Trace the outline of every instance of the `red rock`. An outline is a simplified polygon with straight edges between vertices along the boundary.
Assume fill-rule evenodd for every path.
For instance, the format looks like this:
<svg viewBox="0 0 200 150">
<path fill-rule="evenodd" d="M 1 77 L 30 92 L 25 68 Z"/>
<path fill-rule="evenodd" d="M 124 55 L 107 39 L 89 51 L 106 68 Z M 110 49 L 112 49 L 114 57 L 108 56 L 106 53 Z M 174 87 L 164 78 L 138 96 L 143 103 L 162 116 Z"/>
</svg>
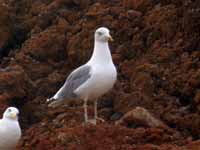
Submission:
<svg viewBox="0 0 200 150">
<path fill-rule="evenodd" d="M 152 114 L 148 112 L 149 111 L 141 107 L 136 107 L 136 108 L 130 111 L 123 116 L 120 120 L 115 123 L 118 124 L 124 124 L 128 123 L 129 125 L 132 124 L 139 124 L 150 127 L 161 127 L 168 128 L 167 125 L 166 125 L 161 121 L 155 118 Z"/>
<path fill-rule="evenodd" d="M 14 99 L 15 98 L 19 99 L 20 102 L 20 98 L 22 99 L 27 95 L 25 94 L 30 94 L 32 92 L 31 89 L 32 88 L 34 87 L 31 80 L 28 77 L 25 73 L 23 69 L 19 66 L 12 66 L 14 67 L 10 67 L 10 69 L 8 71 L 0 72 L 0 83 L 1 83 L 0 87 L 1 93 L 8 95 L 10 100 Z M 22 103 L 24 103 L 23 100 Z"/>
<path fill-rule="evenodd" d="M 1 12 L 0 19 L 0 40 L 1 38 L 0 43 L 0 57 L 1 57 L 9 52 L 5 52 L 6 50 L 9 51 L 6 48 L 11 40 L 12 40 L 13 36 L 14 26 L 13 26 L 11 18 L 8 16 L 12 15 L 12 10 L 8 7 L 6 5 L 2 5 L 3 1 L 0 5 L 0 14 Z M 14 18 L 14 15 L 13 16 Z"/>
<path fill-rule="evenodd" d="M 145 1 L 143 0 L 124 0 L 123 3 L 124 6 L 130 8 L 134 8 L 135 9 L 139 7 L 137 6 L 139 6 Z"/>
<path fill-rule="evenodd" d="M 23 129 L 23 136 L 19 144 L 19 150 L 43 149 L 58 150 L 70 149 L 75 150 L 133 150 L 171 150 L 196 149 L 199 145 L 198 141 L 191 141 L 199 138 L 200 133 L 199 96 L 200 75 L 199 68 L 200 47 L 199 40 L 200 33 L 199 28 L 199 1 L 179 0 L 174 1 L 166 0 L 159 1 L 149 0 L 114 0 L 110 1 L 102 0 L 93 1 L 87 0 L 56 0 L 52 1 L 44 0 L 31 1 L 27 0 L 15 1 L 2 0 L 0 7 L 1 14 L 0 19 L 0 48 L 5 47 L 11 52 L 1 60 L 0 69 L 0 112 L 9 105 L 14 105 L 20 108 L 20 123 Z M 100 123 L 96 126 L 83 126 L 83 108 L 80 100 L 69 102 L 68 107 L 61 107 L 54 109 L 47 109 L 46 98 L 51 97 L 61 86 L 65 81 L 68 74 L 76 67 L 86 62 L 91 55 L 93 47 L 93 37 L 95 29 L 101 26 L 105 26 L 109 28 L 115 41 L 110 46 L 112 50 L 112 55 L 118 71 L 118 80 L 112 91 L 100 99 L 99 114 L 106 119 L 106 123 Z M 134 114 L 136 119 L 132 118 L 130 126 L 114 126 L 114 120 L 139 106 L 149 111 L 143 116 L 139 113 Z M 169 128 L 157 128 L 156 118 L 160 118 Z M 93 116 L 93 105 L 89 103 L 89 114 Z M 146 118 L 153 120 L 150 125 Z M 105 104 L 103 100 L 110 102 Z"/>
<path fill-rule="evenodd" d="M 123 6 L 130 9 L 131 8 L 132 9 L 136 9 L 144 11 L 144 10 L 149 8 L 150 7 L 151 8 L 153 4 L 153 1 L 151 0 L 123 0 Z"/>
<path fill-rule="evenodd" d="M 9 96 L 5 94 L 1 94 L 3 95 L 0 95 L 0 103 L 1 101 L 0 106 L 0 113 L 2 114 L 6 109 L 9 105 Z M 2 116 L 2 115 L 1 114 L 1 116 Z"/>
<path fill-rule="evenodd" d="M 193 142 L 187 146 L 187 149 L 190 150 L 200 150 L 200 141 L 195 141 L 197 142 Z"/>
</svg>

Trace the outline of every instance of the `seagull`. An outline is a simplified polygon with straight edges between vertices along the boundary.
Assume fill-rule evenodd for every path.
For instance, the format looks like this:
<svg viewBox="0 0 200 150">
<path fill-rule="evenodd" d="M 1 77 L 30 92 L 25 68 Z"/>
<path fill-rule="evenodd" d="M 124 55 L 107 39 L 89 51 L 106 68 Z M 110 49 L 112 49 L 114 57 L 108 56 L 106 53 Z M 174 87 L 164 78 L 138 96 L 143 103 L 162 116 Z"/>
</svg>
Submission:
<svg viewBox="0 0 200 150">
<path fill-rule="evenodd" d="M 15 149 L 17 144 L 21 137 L 21 129 L 18 122 L 18 116 L 19 112 L 17 108 L 13 107 L 8 107 L 5 112 L 4 111 L 3 117 L 0 121 L 0 149 L 3 150 L 13 150 Z"/>
<path fill-rule="evenodd" d="M 84 100 L 84 105 L 83 103 L 84 111 L 84 119 L 85 123 L 92 122 L 90 123 L 96 124 L 96 120 L 99 119 L 97 113 L 97 99 L 111 89 L 116 81 L 117 77 L 117 73 L 115 65 L 113 63 L 111 53 L 109 48 L 108 41 L 113 41 L 112 37 L 111 37 L 109 29 L 108 29 L 104 27 L 99 27 L 96 31 L 94 35 L 95 39 L 94 44 L 94 48 L 93 53 L 89 61 L 85 64 L 81 66 L 76 69 L 69 75 L 64 84 L 52 98 L 48 99 L 47 98 L 47 102 L 52 102 L 48 105 L 51 107 L 55 107 L 63 104 L 65 100 L 70 98 L 74 99 L 80 99 Z M 87 101 L 89 100 L 93 100 L 94 102 L 94 119 L 92 120 L 88 120 L 87 107 Z"/>
</svg>

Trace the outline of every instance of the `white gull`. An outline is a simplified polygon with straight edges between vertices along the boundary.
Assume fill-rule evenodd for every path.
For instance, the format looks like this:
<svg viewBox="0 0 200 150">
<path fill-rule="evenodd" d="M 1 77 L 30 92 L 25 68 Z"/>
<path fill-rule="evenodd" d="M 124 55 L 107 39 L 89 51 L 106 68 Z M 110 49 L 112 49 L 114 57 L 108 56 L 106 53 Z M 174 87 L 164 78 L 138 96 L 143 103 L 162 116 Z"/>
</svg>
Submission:
<svg viewBox="0 0 200 150">
<path fill-rule="evenodd" d="M 109 48 L 108 41 L 111 40 L 112 42 L 112 37 L 111 37 L 108 29 L 104 27 L 102 27 L 97 29 L 94 36 L 95 36 L 94 48 L 92 56 L 89 61 L 85 64 L 81 66 L 76 69 L 69 75 L 64 84 L 52 98 L 46 100 L 51 103 L 49 105 L 50 107 L 54 107 L 58 106 L 62 104 L 68 99 L 74 98 L 75 99 L 83 99 L 84 101 L 84 119 L 86 124 L 88 122 L 87 105 L 87 101 L 89 100 L 93 100 L 94 102 L 94 120 L 91 121 L 95 124 L 96 124 L 96 120 L 98 119 L 97 112 L 97 99 L 104 94 L 110 90 L 113 86 L 117 78 L 117 73 L 115 65 L 113 63 L 111 53 Z"/>
<path fill-rule="evenodd" d="M 0 149 L 3 150 L 13 150 L 15 149 L 17 144 L 21 137 L 21 130 L 18 121 L 18 116 L 19 112 L 17 108 L 13 107 L 8 107 L 10 108 L 7 108 L 3 115 L 3 117 L 0 121 Z"/>
</svg>

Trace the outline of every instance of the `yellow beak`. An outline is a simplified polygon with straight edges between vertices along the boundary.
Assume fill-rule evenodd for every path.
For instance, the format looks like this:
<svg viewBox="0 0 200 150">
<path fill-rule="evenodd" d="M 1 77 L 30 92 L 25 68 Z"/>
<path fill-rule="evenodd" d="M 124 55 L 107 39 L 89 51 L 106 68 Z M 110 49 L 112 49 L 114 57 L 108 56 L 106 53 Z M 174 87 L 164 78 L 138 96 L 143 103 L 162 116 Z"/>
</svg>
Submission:
<svg viewBox="0 0 200 150">
<path fill-rule="evenodd" d="M 17 114 L 16 113 L 12 113 L 11 116 L 11 118 L 16 119 L 17 118 Z"/>
<path fill-rule="evenodd" d="M 108 41 L 112 41 L 110 42 L 115 41 L 113 39 L 109 34 L 108 39 Z"/>
</svg>

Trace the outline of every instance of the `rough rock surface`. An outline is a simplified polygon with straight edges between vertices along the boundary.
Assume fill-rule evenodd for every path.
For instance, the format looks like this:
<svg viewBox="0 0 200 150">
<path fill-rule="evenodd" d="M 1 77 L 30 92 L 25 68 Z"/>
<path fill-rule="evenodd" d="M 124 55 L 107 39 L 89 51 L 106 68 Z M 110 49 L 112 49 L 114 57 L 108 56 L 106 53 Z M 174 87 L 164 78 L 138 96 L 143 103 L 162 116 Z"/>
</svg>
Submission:
<svg viewBox="0 0 200 150">
<path fill-rule="evenodd" d="M 136 107 L 136 108 L 128 112 L 122 117 L 121 118 L 120 120 L 116 121 L 116 125 L 128 125 L 126 126 L 136 125 L 143 126 L 141 125 L 148 127 L 157 128 L 159 127 L 164 128 L 168 128 L 167 125 L 166 125 L 161 121 L 156 118 L 150 113 L 145 109 L 141 107 Z"/>
<path fill-rule="evenodd" d="M 200 59 L 200 0 L 114 0 L 110 1 L 102 0 L 20 0 L 0 0 L 0 7 L 0 76 L 0 113 L 9 105 L 18 107 L 21 113 L 20 122 L 23 129 L 23 136 L 18 146 L 18 150 L 43 150 L 47 149 L 52 150 L 134 150 L 200 150 Z M 118 81 L 112 91 L 107 94 L 100 99 L 98 108 L 101 117 L 105 119 L 106 123 L 100 123 L 96 126 L 83 126 L 83 111 L 81 102 L 72 102 L 69 106 L 56 109 L 47 108 L 46 99 L 52 96 L 64 82 L 68 74 L 75 68 L 88 60 L 93 48 L 93 33 L 100 25 L 109 27 L 114 38 L 115 42 L 111 43 L 112 55 L 119 72 Z M 115 122 L 136 107 L 142 107 L 169 128 L 145 126 L 134 121 L 130 125 L 115 125 Z M 93 114 L 93 103 L 89 107 L 89 114 Z"/>
</svg>

